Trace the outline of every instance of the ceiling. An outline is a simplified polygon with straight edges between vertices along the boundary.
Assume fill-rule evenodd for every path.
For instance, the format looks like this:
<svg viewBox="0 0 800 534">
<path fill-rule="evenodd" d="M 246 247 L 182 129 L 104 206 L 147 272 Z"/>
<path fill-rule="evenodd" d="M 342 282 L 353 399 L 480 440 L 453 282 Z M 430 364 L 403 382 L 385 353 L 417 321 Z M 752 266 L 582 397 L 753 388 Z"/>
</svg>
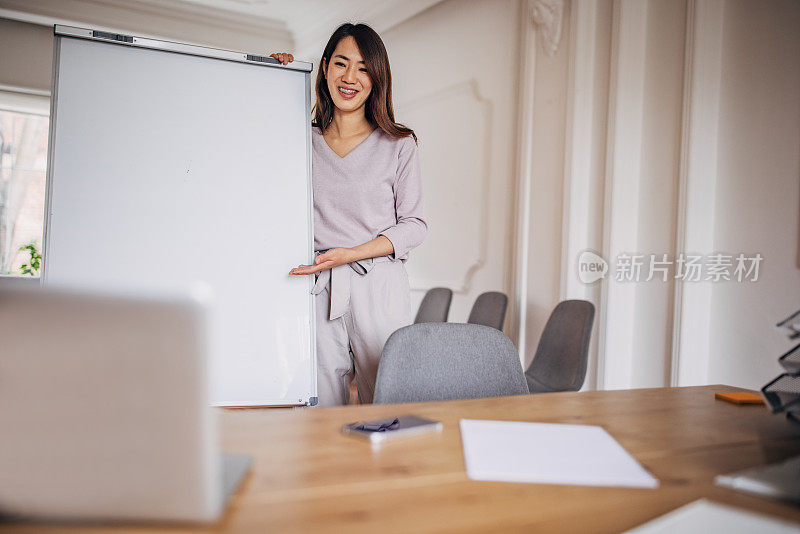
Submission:
<svg viewBox="0 0 800 534">
<path fill-rule="evenodd" d="M 171 0 L 179 4 L 190 5 L 199 5 L 260 18 L 278 21 L 284 24 L 292 36 L 295 44 L 295 49 L 302 52 L 311 47 L 319 47 L 322 41 L 328 38 L 332 30 L 343 21 L 361 21 L 369 23 L 378 31 L 384 31 L 442 0 L 252 0 Z"/>
</svg>

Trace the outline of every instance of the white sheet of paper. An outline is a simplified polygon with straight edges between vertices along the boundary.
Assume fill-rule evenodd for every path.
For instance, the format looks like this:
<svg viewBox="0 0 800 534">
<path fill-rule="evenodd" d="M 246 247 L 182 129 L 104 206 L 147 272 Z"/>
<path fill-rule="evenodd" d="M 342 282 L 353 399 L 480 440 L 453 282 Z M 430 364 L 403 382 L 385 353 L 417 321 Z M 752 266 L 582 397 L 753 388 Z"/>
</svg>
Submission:
<svg viewBox="0 0 800 534">
<path fill-rule="evenodd" d="M 628 531 L 631 534 L 670 534 L 675 532 L 697 534 L 704 534 L 712 532 L 723 532 L 729 534 L 737 533 L 782 534 L 797 533 L 800 529 L 800 525 L 793 524 L 761 515 L 701 499 L 684 506 Z"/>
<path fill-rule="evenodd" d="M 660 483 L 632 457 L 600 426 L 462 419 L 460 425 L 467 475 L 474 480 L 598 486 L 610 486 L 656 488 Z"/>
</svg>

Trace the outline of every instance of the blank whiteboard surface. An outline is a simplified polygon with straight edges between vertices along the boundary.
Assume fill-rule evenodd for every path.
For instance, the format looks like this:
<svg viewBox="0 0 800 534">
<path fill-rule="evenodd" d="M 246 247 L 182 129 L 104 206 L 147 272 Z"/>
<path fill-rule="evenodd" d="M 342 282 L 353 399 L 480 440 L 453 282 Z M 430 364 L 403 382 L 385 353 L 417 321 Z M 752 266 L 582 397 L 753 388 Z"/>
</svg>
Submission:
<svg viewBox="0 0 800 534">
<path fill-rule="evenodd" d="M 214 347 L 210 356 L 211 400 L 218 405 L 306 404 L 316 395 L 316 362 L 313 339 L 313 312 L 310 277 L 288 277 L 289 269 L 312 258 L 309 122 L 306 72 L 74 38 L 56 36 L 55 94 L 49 182 L 49 206 L 45 244 L 45 281 L 49 284 L 95 284 L 178 289 L 202 282 L 212 289 L 216 320 L 210 336 Z"/>
</svg>

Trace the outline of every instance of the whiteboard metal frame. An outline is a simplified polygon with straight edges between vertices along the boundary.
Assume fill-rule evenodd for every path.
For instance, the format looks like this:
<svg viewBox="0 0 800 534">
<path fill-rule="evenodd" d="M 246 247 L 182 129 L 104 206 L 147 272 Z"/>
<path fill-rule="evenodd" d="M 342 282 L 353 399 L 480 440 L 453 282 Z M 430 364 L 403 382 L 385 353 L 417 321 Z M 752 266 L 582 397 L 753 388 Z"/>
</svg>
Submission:
<svg viewBox="0 0 800 534">
<path fill-rule="evenodd" d="M 168 51 L 189 55 L 214 58 L 281 69 L 311 72 L 314 64 L 295 60 L 285 66 L 276 60 L 258 55 L 175 42 L 140 37 L 131 35 L 113 34 L 108 32 L 62 25 L 54 25 L 54 35 L 79 38 L 127 46 Z M 248 59 L 248 56 L 262 58 L 266 61 Z M 132 41 L 119 40 L 119 38 L 128 38 Z M 110 38 L 111 34 L 118 38 Z"/>
<path fill-rule="evenodd" d="M 49 124 L 47 165 L 45 191 L 45 205 L 44 224 L 42 240 L 42 265 L 40 277 L 40 285 L 44 286 L 47 282 L 47 259 L 49 251 L 49 236 L 50 220 L 52 216 L 52 187 L 54 166 L 55 144 L 55 137 L 57 114 L 58 84 L 58 68 L 60 60 L 61 41 L 56 33 L 54 40 L 54 49 L 51 79 L 50 113 Z"/>
<path fill-rule="evenodd" d="M 305 72 L 306 107 L 305 111 L 306 121 L 308 209 L 309 218 L 308 259 L 313 264 L 314 229 L 312 171 L 312 148 L 311 115 L 312 107 L 310 74 L 313 68 L 313 63 L 297 61 L 284 65 L 276 60 L 268 62 L 248 59 L 251 54 L 201 46 L 140 37 L 114 34 L 118 37 L 126 37 L 132 40 L 126 41 L 99 36 L 95 36 L 95 30 L 62 25 L 54 25 L 54 50 L 51 83 L 50 113 L 45 198 L 45 206 L 42 253 L 42 269 L 40 279 L 40 286 L 47 286 L 47 259 L 50 241 L 49 237 L 52 212 L 52 198 L 55 148 L 55 136 L 57 116 L 59 68 L 62 38 L 73 38 L 97 41 L 109 44 L 149 49 L 237 62 L 258 66 Z M 296 403 L 282 399 L 249 404 L 245 403 L 235 406 L 314 406 L 318 403 L 316 337 L 316 308 L 312 291 L 314 284 L 314 277 L 308 276 L 308 295 L 310 314 L 310 350 L 312 390 L 308 400 L 299 399 Z"/>
</svg>

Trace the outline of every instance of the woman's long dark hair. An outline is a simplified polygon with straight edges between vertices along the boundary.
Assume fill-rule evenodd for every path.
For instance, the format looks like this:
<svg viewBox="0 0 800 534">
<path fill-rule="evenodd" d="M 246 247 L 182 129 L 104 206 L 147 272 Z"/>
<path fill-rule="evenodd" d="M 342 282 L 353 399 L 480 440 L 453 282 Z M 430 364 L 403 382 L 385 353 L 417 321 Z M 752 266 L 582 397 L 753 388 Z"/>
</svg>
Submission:
<svg viewBox="0 0 800 534">
<path fill-rule="evenodd" d="M 325 77 L 324 71 L 331 59 L 337 45 L 344 38 L 350 36 L 354 38 L 365 63 L 365 67 L 372 83 L 372 89 L 365 103 L 365 117 L 372 126 L 380 128 L 390 136 L 396 138 L 411 136 L 417 141 L 417 137 L 412 129 L 395 122 L 393 109 L 391 89 L 391 73 L 386 49 L 379 35 L 369 25 L 345 23 L 338 27 L 331 36 L 324 50 L 319 66 L 316 83 L 316 101 L 312 125 L 324 131 L 332 122 L 335 107 Z"/>
</svg>

